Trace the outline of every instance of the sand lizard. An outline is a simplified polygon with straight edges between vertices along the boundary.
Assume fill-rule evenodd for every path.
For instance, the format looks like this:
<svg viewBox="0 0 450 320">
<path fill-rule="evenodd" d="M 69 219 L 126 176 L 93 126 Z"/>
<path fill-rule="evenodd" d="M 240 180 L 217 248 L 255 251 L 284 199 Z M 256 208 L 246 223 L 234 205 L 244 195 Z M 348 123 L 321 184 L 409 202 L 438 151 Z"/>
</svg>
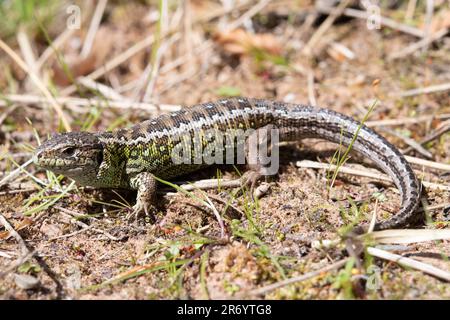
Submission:
<svg viewBox="0 0 450 320">
<path fill-rule="evenodd" d="M 135 212 L 147 211 L 155 200 L 156 183 L 155 176 L 165 180 L 197 170 L 208 164 L 176 164 L 170 156 L 175 146 L 175 136 L 183 136 L 193 140 L 195 135 L 212 129 L 219 133 L 237 129 L 261 128 L 271 125 L 278 129 L 280 140 L 295 140 L 303 138 L 320 138 L 347 146 L 354 140 L 352 149 L 370 159 L 381 169 L 391 177 L 401 194 L 401 208 L 397 213 L 387 220 L 377 223 L 376 228 L 383 229 L 407 226 L 418 219 L 418 208 L 420 197 L 420 185 L 412 169 L 399 150 L 376 132 L 348 116 L 331 110 L 309 106 L 259 99 L 241 98 L 237 97 L 191 106 L 170 114 L 165 114 L 130 127 L 110 132 L 91 133 L 87 132 L 74 132 L 57 134 L 37 148 L 34 158 L 36 165 L 71 178 L 80 184 L 100 188 L 125 188 L 137 190 L 137 201 L 134 207 Z"/>
</svg>

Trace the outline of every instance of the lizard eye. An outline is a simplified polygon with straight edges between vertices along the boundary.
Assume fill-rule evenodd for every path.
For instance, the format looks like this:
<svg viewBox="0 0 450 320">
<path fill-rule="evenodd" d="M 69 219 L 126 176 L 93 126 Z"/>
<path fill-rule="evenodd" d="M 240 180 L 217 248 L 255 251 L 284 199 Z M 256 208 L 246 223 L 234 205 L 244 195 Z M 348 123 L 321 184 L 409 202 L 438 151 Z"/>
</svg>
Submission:
<svg viewBox="0 0 450 320">
<path fill-rule="evenodd" d="M 75 154 L 76 148 L 72 147 L 69 147 L 67 148 L 62 151 L 63 155 L 68 156 L 73 156 Z"/>
</svg>

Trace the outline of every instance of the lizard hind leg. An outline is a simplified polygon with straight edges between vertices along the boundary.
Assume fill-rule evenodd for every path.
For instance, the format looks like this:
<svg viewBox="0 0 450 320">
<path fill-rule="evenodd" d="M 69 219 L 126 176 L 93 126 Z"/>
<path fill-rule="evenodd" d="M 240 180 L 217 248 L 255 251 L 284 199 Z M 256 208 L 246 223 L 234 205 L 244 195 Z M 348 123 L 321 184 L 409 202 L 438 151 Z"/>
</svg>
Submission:
<svg viewBox="0 0 450 320">
<path fill-rule="evenodd" d="M 134 219 L 136 222 L 143 212 L 146 216 L 150 216 L 154 221 L 154 216 L 153 216 L 156 211 L 155 205 L 156 187 L 156 180 L 151 173 L 147 172 L 143 172 L 138 174 L 134 177 L 130 179 L 130 185 L 132 189 L 137 190 L 137 194 L 136 203 L 133 207 L 133 211 L 126 216 L 128 220 Z"/>
<path fill-rule="evenodd" d="M 246 162 L 248 170 L 242 175 L 241 180 L 243 186 L 249 187 L 252 198 L 254 198 L 256 184 L 264 178 L 265 180 L 276 175 L 278 170 L 278 166 L 276 166 L 276 170 L 274 170 L 274 161 L 278 165 L 278 160 L 273 158 L 278 156 L 278 136 L 273 137 L 272 133 L 274 128 L 274 125 L 267 125 L 252 132 L 248 137 L 246 141 Z"/>
</svg>

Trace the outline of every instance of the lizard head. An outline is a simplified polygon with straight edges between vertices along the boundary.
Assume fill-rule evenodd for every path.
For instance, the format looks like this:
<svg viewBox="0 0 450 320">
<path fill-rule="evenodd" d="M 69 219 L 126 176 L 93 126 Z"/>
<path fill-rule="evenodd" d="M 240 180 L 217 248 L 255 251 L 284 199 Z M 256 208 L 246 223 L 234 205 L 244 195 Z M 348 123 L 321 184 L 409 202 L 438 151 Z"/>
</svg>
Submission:
<svg viewBox="0 0 450 320">
<path fill-rule="evenodd" d="M 73 179 L 79 183 L 86 184 L 90 181 L 94 181 L 103 160 L 103 145 L 98 137 L 95 133 L 81 132 L 69 132 L 55 135 L 38 147 L 33 158 L 35 164 L 43 168 L 54 172 L 58 174 L 62 174 Z"/>
</svg>

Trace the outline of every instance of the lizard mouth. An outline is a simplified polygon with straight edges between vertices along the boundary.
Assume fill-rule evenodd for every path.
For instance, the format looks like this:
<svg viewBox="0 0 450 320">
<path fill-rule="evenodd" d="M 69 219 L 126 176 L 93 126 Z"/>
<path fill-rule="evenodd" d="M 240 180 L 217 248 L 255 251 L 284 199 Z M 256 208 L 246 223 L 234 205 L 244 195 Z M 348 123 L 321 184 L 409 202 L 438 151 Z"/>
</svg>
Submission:
<svg viewBox="0 0 450 320">
<path fill-rule="evenodd" d="M 74 171 L 78 172 L 80 170 L 85 166 L 92 165 L 94 162 L 87 159 L 77 159 L 76 161 L 71 159 L 52 158 L 48 158 L 39 153 L 37 153 L 33 158 L 33 162 L 40 167 L 60 173 L 65 173 Z"/>
</svg>

